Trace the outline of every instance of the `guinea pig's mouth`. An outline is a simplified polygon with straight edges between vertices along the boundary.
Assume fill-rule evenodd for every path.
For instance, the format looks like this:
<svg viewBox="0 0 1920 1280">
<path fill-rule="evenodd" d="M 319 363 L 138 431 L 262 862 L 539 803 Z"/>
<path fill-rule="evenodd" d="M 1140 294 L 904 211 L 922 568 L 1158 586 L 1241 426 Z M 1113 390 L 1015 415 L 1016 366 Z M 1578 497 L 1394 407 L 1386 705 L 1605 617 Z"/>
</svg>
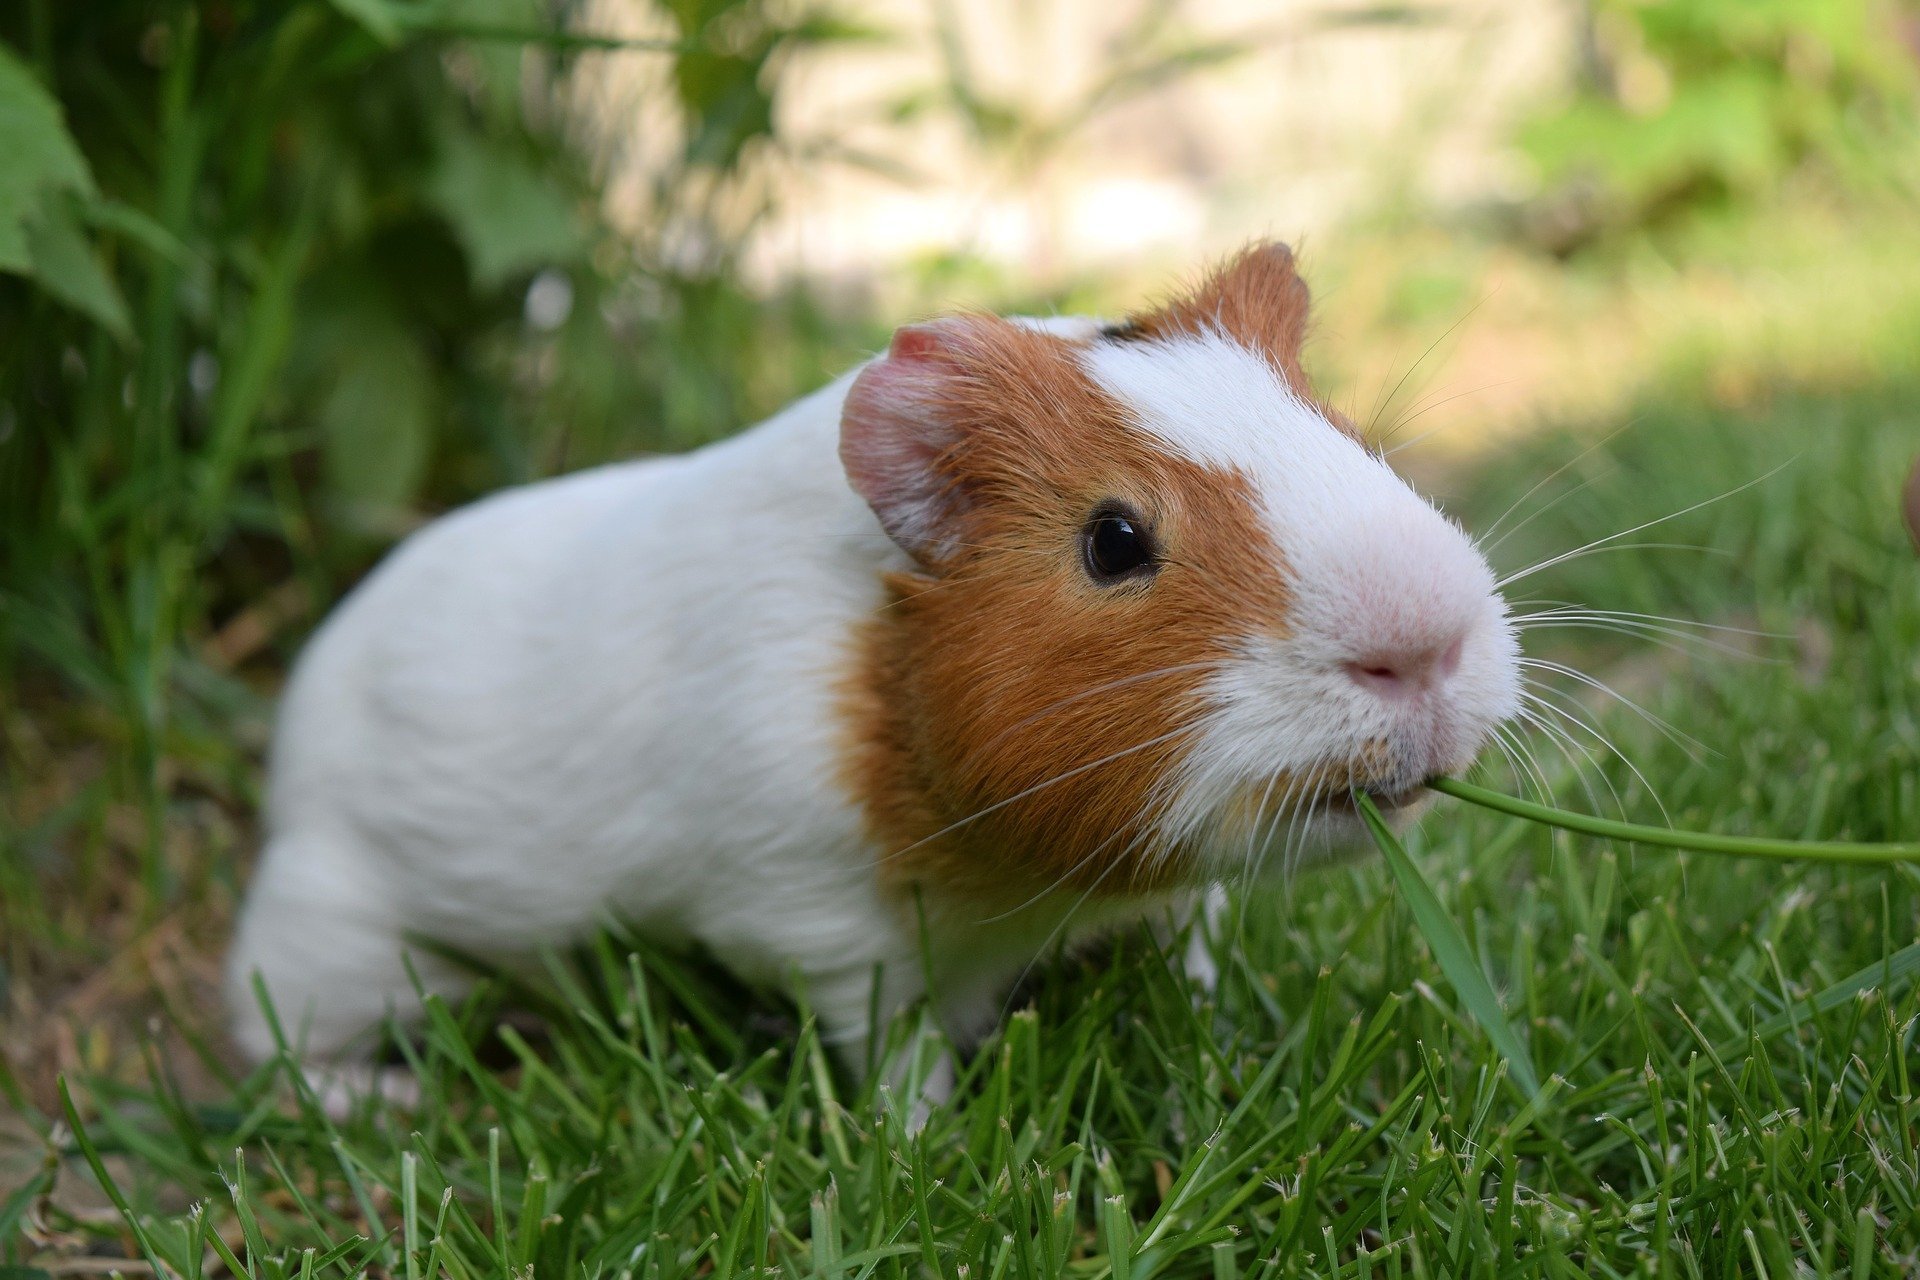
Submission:
<svg viewBox="0 0 1920 1280">
<path fill-rule="evenodd" d="M 1421 782 L 1408 784 L 1398 779 L 1384 779 L 1356 787 L 1361 778 L 1322 778 L 1317 785 L 1303 791 L 1291 787 L 1277 804 L 1265 790 L 1245 793 L 1216 822 L 1206 847 L 1227 875 L 1250 867 L 1256 876 L 1269 869 L 1289 872 L 1371 847 L 1355 796 L 1364 793 L 1392 826 L 1400 827 L 1421 810 L 1434 794 Z"/>
<path fill-rule="evenodd" d="M 1432 796 L 1423 781 L 1406 781 L 1406 775 L 1382 777 L 1376 772 L 1371 779 L 1358 770 L 1326 770 L 1303 789 L 1296 783 L 1281 787 L 1277 793 L 1273 785 L 1248 787 L 1239 797 L 1239 817 L 1260 824 L 1272 823 L 1279 815 L 1317 816 L 1358 822 L 1359 813 L 1354 795 L 1364 793 L 1381 813 L 1389 815 L 1416 808 Z"/>
<path fill-rule="evenodd" d="M 1357 789 L 1369 798 L 1377 809 L 1383 813 L 1390 813 L 1416 805 L 1430 794 L 1424 786 L 1416 784 L 1402 789 L 1361 788 Z M 1339 790 L 1327 796 L 1326 805 L 1329 810 L 1346 814 L 1357 815 L 1358 811 L 1354 790 Z"/>
</svg>

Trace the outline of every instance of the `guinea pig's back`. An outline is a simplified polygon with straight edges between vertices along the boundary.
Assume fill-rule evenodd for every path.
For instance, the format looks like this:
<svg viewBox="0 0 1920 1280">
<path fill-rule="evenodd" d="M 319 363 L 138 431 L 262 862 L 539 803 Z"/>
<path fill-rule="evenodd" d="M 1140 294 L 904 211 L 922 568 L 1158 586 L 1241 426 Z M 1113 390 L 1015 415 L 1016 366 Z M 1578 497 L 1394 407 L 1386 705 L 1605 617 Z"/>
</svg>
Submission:
<svg viewBox="0 0 1920 1280">
<path fill-rule="evenodd" d="M 616 465 L 506 492 L 440 519 L 406 541 L 328 620 L 301 659 L 283 704 L 270 795 L 272 829 L 346 826 L 410 905 L 414 927 L 451 939 L 540 942 L 575 930 L 589 904 L 668 918 L 714 902 L 713 876 L 744 872 L 715 862 L 794 841 L 816 844 L 844 837 L 851 818 L 832 803 L 831 691 L 851 620 L 877 603 L 878 567 L 891 548 L 842 478 L 834 451 L 838 400 L 816 396 L 735 440 L 682 457 Z"/>
</svg>

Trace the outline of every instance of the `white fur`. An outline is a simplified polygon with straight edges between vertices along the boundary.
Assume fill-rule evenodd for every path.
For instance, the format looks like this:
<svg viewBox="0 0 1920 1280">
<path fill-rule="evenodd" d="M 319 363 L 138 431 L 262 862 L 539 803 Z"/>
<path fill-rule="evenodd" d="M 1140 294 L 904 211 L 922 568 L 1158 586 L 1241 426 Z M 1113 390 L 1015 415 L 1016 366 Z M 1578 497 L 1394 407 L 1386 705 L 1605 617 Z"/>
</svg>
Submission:
<svg viewBox="0 0 1920 1280">
<path fill-rule="evenodd" d="M 507 492 L 435 522 L 398 549 L 323 625 L 292 675 L 275 744 L 265 853 L 229 962 L 229 995 L 241 1044 L 263 1057 L 275 1040 L 249 988 L 257 972 L 300 1052 L 316 1060 L 347 1058 L 382 1015 L 416 1013 L 415 978 L 430 992 L 458 993 L 462 976 L 406 941 L 417 934 L 507 962 L 617 919 L 662 942 L 699 942 L 746 981 L 796 984 L 858 1062 L 876 969 L 883 974 L 878 1006 L 888 1014 L 922 994 L 930 960 L 940 1020 L 960 1035 L 984 1030 L 1009 983 L 1064 926 L 1072 898 L 989 922 L 956 905 L 928 902 L 925 949 L 910 914 L 882 896 L 860 815 L 835 776 L 841 753 L 834 703 L 856 625 L 883 602 L 882 574 L 909 564 L 845 480 L 835 446 L 849 376 L 739 437 L 683 457 L 620 464 Z M 1087 364 L 1173 449 L 1256 477 L 1303 609 L 1288 636 L 1239 636 L 1247 659 L 1216 678 L 1210 718 L 1178 791 L 1177 821 L 1193 824 L 1234 787 L 1377 730 L 1419 736 L 1325 674 L 1351 626 L 1420 628 L 1464 609 L 1479 629 L 1458 700 L 1463 742 L 1503 711 L 1511 644 L 1484 568 L 1457 531 L 1230 342 L 1100 345 Z M 1094 322 L 1059 318 L 1037 325 L 1084 338 Z"/>
<path fill-rule="evenodd" d="M 1134 408 L 1138 424 L 1188 460 L 1246 478 L 1260 495 L 1291 598 L 1286 630 L 1231 637 L 1242 658 L 1209 679 L 1210 711 L 1169 791 L 1163 835 L 1170 846 L 1202 835 L 1224 806 L 1249 789 L 1264 789 L 1278 776 L 1346 765 L 1360 743 L 1375 739 L 1391 744 L 1393 769 L 1376 783 L 1394 792 L 1469 762 L 1488 733 L 1518 708 L 1517 644 L 1489 567 L 1464 533 L 1412 490 L 1380 458 L 1333 425 L 1289 388 L 1267 361 L 1221 334 L 1149 343 L 1107 343 L 1090 347 L 1083 364 L 1107 390 Z M 1456 636 L 1464 642 L 1458 670 L 1433 690 L 1405 700 L 1382 699 L 1353 682 L 1345 667 L 1374 653 L 1442 648 Z M 1289 834 L 1302 847 L 1321 853 L 1358 831 L 1336 812 Z M 1232 874 L 1268 851 L 1259 844 L 1212 850 L 1220 875 Z M 1266 794 L 1275 805 L 1325 797 L 1286 793 L 1284 782 Z"/>
</svg>

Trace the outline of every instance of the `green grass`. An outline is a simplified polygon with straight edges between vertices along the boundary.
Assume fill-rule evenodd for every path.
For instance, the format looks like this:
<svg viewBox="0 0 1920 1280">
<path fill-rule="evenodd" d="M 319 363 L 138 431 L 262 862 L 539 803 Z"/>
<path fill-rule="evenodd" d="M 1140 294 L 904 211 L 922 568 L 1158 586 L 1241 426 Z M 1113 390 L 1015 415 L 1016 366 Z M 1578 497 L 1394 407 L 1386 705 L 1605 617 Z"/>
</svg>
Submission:
<svg viewBox="0 0 1920 1280">
<path fill-rule="evenodd" d="M 30 105 L 38 158 L 0 176 L 26 231 L 0 293 L 0 1280 L 34 1280 L 136 1258 L 169 1275 L 1053 1275 L 1908 1275 L 1920 1270 L 1914 1087 L 1917 870 L 1745 862 L 1614 846 L 1443 801 L 1392 868 L 1372 857 L 1250 897 L 1217 992 L 1201 999 L 1142 935 L 1049 964 L 922 1133 L 828 1060 L 802 1011 L 687 959 L 602 939 L 532 991 L 493 985 L 403 1046 L 426 1092 L 421 1108 L 328 1121 L 289 1070 L 234 1073 L 208 982 L 252 848 L 261 748 L 283 663 L 324 607 L 411 518 L 536 473 L 707 438 L 779 403 L 882 339 L 805 297 L 757 298 L 732 276 L 742 225 L 709 227 L 719 258 L 685 265 L 652 227 L 634 244 L 601 223 L 593 158 L 557 115 L 522 96 L 579 50 L 541 25 L 579 9 L 520 0 L 292 0 L 276 5 L 29 1 L 0 13 L 0 105 Z M 1520 505 L 1496 558 L 1512 569 L 1785 470 L 1631 542 L 1705 546 L 1607 550 L 1519 582 L 1515 596 L 1717 622 L 1786 638 L 1709 632 L 1751 656 L 1662 650 L 1663 634 L 1534 630 L 1530 650 L 1599 674 L 1712 750 L 1688 749 L 1577 684 L 1567 691 L 1629 759 L 1574 764 L 1545 736 L 1528 742 L 1561 805 L 1733 836 L 1888 842 L 1920 835 L 1920 574 L 1894 519 L 1894 485 L 1920 438 L 1920 382 L 1753 402 L 1773 375 L 1856 380 L 1912 363 L 1908 214 L 1846 205 L 1839 235 L 1794 238 L 1769 218 L 1684 250 L 1720 275 L 1648 296 L 1661 371 L 1751 402 L 1736 413 L 1665 392 L 1604 450 L 1582 454 L 1613 422 L 1536 437 L 1479 466 L 1456 505 L 1481 530 L 1563 461 L 1579 459 Z M 685 133 L 658 192 L 679 215 L 716 216 L 715 184 L 750 183 L 773 134 L 784 49 L 834 36 L 769 0 L 672 5 L 684 41 L 669 43 Z M 525 285 L 540 270 L 565 274 L 576 303 L 553 331 L 527 329 Z M 1627 292 L 1672 276 L 1674 262 L 1641 247 Z M 1529 793 L 1494 760 L 1479 781 Z"/>
<path fill-rule="evenodd" d="M 1142 935 L 1050 965 L 921 1133 L 909 1134 L 899 1105 L 843 1078 L 800 1009 L 733 987 L 706 965 L 607 940 L 555 966 L 544 990 L 488 990 L 461 1009 L 440 1008 L 409 1055 L 427 1093 L 421 1108 L 330 1122 L 285 1069 L 232 1078 L 198 1008 L 141 1073 L 75 1074 L 63 1115 L 35 1109 L 29 1082 L 0 1080 L 48 1137 L 45 1167 L 0 1208 L 0 1263 L 49 1266 L 78 1251 L 141 1255 L 169 1274 L 484 1276 L 782 1274 L 832 1276 L 1901 1276 L 1920 1268 L 1920 1105 L 1914 1090 L 1920 999 L 1910 979 L 1920 892 L 1916 868 L 1841 868 L 1624 848 L 1443 801 L 1406 841 L 1496 991 L 1544 1084 L 1529 1100 L 1457 998 L 1383 864 L 1370 857 L 1254 896 L 1212 996 L 1201 999 Z M 1528 647 L 1597 672 L 1703 745 L 1691 748 L 1598 697 L 1581 706 L 1628 757 L 1571 767 L 1544 738 L 1530 743 L 1562 804 L 1712 832 L 1869 841 L 1912 839 L 1920 825 L 1920 572 L 1894 511 L 1899 472 L 1919 443 L 1920 388 L 1910 384 L 1728 411 L 1671 400 L 1528 499 L 1495 556 L 1508 569 L 1691 505 L 1788 464 L 1771 478 L 1626 542 L 1678 542 L 1706 550 L 1627 549 L 1576 559 L 1516 584 L 1515 596 L 1720 622 L 1787 638 L 1715 633 L 1753 654 L 1672 653 L 1641 636 L 1536 630 Z M 1548 434 L 1489 463 L 1457 504 L 1479 528 L 1596 435 Z M 73 1214 L 70 1196 L 37 1201 L 57 1169 L 88 1166 L 111 1183 L 120 1214 Z M 489 1035 L 506 1005 L 537 1016 Z M 1525 784 L 1489 766 L 1479 777 L 1518 794 Z"/>
</svg>

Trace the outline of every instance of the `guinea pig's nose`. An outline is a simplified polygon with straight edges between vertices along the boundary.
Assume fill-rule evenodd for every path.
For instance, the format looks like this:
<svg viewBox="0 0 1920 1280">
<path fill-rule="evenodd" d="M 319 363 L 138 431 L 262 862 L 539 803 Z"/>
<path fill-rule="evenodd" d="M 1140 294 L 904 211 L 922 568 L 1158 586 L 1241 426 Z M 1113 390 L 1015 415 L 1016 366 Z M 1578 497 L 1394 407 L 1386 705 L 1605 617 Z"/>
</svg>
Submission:
<svg viewBox="0 0 1920 1280">
<path fill-rule="evenodd" d="M 1410 646 L 1373 650 L 1345 664 L 1346 673 L 1357 685 L 1381 697 L 1394 698 L 1407 697 L 1440 684 L 1459 667 L 1465 636 L 1455 636 L 1448 642 L 1436 645 Z"/>
</svg>

